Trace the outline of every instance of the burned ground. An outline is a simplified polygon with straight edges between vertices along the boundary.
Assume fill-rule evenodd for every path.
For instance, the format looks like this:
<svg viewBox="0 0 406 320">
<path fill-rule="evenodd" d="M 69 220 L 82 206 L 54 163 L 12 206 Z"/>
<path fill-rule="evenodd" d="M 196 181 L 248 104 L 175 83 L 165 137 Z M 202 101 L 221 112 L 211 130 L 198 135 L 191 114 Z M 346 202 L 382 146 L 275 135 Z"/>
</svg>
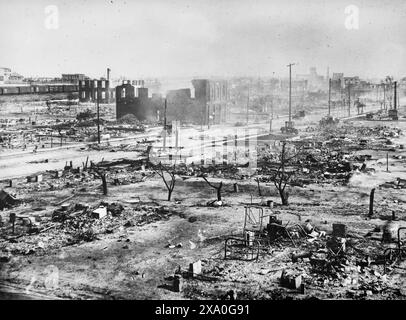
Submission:
<svg viewBox="0 0 406 320">
<path fill-rule="evenodd" d="M 184 168 L 178 170 L 172 201 L 166 201 L 166 189 L 161 180 L 148 166 L 144 159 L 136 160 L 105 161 L 97 164 L 107 168 L 108 194 L 103 196 L 99 180 L 86 168 L 65 168 L 61 177 L 55 178 L 55 171 L 43 172 L 43 181 L 28 183 L 22 179 L 15 181 L 13 186 L 3 189 L 21 202 L 1 211 L 2 230 L 1 247 L 1 277 L 5 282 L 23 288 L 28 292 L 40 293 L 54 297 L 80 299 L 94 298 L 125 299 L 228 298 L 230 290 L 240 299 L 403 299 L 405 293 L 403 287 L 402 262 L 392 266 L 389 257 L 385 266 L 384 249 L 396 246 L 395 239 L 390 243 L 382 243 L 382 236 L 390 223 L 395 223 L 398 227 L 405 226 L 405 197 L 403 193 L 404 165 L 403 134 L 391 127 L 368 129 L 371 124 L 359 120 L 357 129 L 343 127 L 334 139 L 339 138 L 342 155 L 337 154 L 334 161 L 351 163 L 352 167 L 345 171 L 345 178 L 335 173 L 321 170 L 328 167 L 330 159 L 322 155 L 333 143 L 327 134 L 310 139 L 316 146 L 320 142 L 320 152 L 315 147 L 306 151 L 318 157 L 319 166 L 314 166 L 304 156 L 294 163 L 301 184 L 289 186 L 289 206 L 282 206 L 275 186 L 265 178 L 260 182 L 263 196 L 259 196 L 255 177 L 248 178 L 233 167 L 212 170 L 195 166 L 193 171 Z M 255 210 L 261 208 L 288 229 L 291 239 L 285 235 L 271 241 L 261 243 L 257 261 L 245 261 L 248 255 L 239 246 L 235 247 L 238 259 L 225 259 L 225 240 L 230 237 L 244 238 L 243 231 L 245 205 Z M 199 175 L 202 170 L 209 173 L 212 183 L 224 182 L 223 202 L 215 206 L 208 206 L 209 202 L 216 199 L 216 194 Z M 387 143 L 379 144 L 383 137 L 391 141 L 389 172 L 386 172 Z M 333 225 L 345 225 L 346 233 L 343 239 L 333 234 Z M 372 187 L 376 189 L 373 215 L 369 216 L 369 198 Z M 173 283 L 175 274 L 183 275 L 181 293 L 174 289 Z M 190 275 L 189 264 L 197 262 L 202 266 L 201 272 Z M 269 238 L 271 230 L 266 224 L 273 224 L 266 219 L 262 237 Z M 10 213 L 17 213 L 14 235 L 11 230 Z M 343 241 L 345 252 L 335 252 L 337 241 Z M 366 144 L 358 138 L 365 135 L 365 130 L 369 132 Z"/>
</svg>

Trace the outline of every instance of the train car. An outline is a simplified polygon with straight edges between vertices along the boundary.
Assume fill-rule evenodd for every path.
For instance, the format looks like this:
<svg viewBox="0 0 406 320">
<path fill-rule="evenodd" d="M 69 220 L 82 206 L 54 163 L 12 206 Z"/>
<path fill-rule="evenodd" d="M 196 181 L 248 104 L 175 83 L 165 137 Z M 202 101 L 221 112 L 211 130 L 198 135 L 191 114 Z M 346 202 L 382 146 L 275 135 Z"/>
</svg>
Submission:
<svg viewBox="0 0 406 320">
<path fill-rule="evenodd" d="M 3 87 L 3 95 L 8 95 L 19 94 L 19 91 L 18 87 Z"/>
<path fill-rule="evenodd" d="M 64 92 L 72 92 L 77 91 L 76 88 L 76 86 L 74 85 L 65 85 L 64 88 Z"/>
<path fill-rule="evenodd" d="M 5 87 L 0 87 L 0 95 L 9 95 L 28 94 L 32 94 L 55 93 L 62 93 L 67 92 L 69 93 L 78 92 L 78 85 L 32 85 L 30 86 L 17 86 L 13 87 L 9 86 Z"/>
<path fill-rule="evenodd" d="M 21 86 L 23 87 L 18 87 L 19 91 L 19 94 L 27 94 L 31 93 L 31 88 L 27 86 Z"/>
<path fill-rule="evenodd" d="M 38 86 L 38 91 L 36 92 L 41 93 L 45 93 L 49 92 L 49 90 L 48 86 Z"/>
</svg>

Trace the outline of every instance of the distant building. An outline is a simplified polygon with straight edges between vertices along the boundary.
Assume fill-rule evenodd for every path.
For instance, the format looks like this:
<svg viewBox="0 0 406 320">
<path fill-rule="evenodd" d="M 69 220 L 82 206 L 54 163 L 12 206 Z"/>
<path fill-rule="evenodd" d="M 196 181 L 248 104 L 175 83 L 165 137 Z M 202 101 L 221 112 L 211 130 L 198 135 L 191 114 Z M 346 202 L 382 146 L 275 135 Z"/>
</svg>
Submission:
<svg viewBox="0 0 406 320">
<path fill-rule="evenodd" d="M 310 91 L 314 91 L 325 90 L 326 88 L 326 84 L 324 76 L 317 74 L 317 71 L 315 67 L 311 67 L 310 69 L 310 73 L 308 74 L 304 74 L 300 75 L 299 73 L 296 77 L 298 79 L 307 80 L 308 82 L 308 90 Z"/>
<path fill-rule="evenodd" d="M 194 79 L 192 80 L 192 84 L 195 90 L 195 98 L 197 106 L 196 107 L 203 112 L 203 117 L 202 122 L 203 125 L 214 124 L 219 124 L 227 121 L 230 96 L 229 93 L 228 82 L 223 80 Z"/>
<path fill-rule="evenodd" d="M 109 103 L 114 101 L 115 97 L 115 91 L 110 89 L 108 80 L 102 79 L 96 79 L 79 80 L 79 102 L 96 102 L 98 96 L 100 103 Z"/>
<path fill-rule="evenodd" d="M 0 84 L 5 84 L 8 80 L 11 73 L 11 69 L 7 68 L 0 68 Z"/>
<path fill-rule="evenodd" d="M 128 82 L 116 87 L 116 118 L 118 119 L 128 114 L 132 114 L 136 116 L 138 120 L 142 121 L 145 120 L 155 120 L 157 115 L 157 110 L 156 105 L 152 99 L 148 97 L 148 88 L 139 87 L 137 88 L 133 86 L 130 82 Z"/>
<path fill-rule="evenodd" d="M 345 83 L 344 82 L 344 74 L 342 73 L 333 73 L 331 80 L 331 90 L 334 92 L 341 92 L 341 91 L 344 87 Z"/>
<path fill-rule="evenodd" d="M 346 77 L 342 78 L 344 79 L 344 84 L 346 85 L 350 84 L 351 85 L 359 85 L 361 81 L 359 77 L 358 76 L 355 76 L 351 77 Z"/>
<path fill-rule="evenodd" d="M 191 100 L 191 92 L 190 88 L 186 88 L 184 89 L 170 90 L 168 91 L 166 96 L 167 98 L 167 100 L 171 100 L 175 101 L 181 99 Z"/>
<path fill-rule="evenodd" d="M 226 81 L 215 81 L 204 79 L 196 79 L 191 81 L 196 95 L 192 99 L 192 92 L 190 88 L 185 88 L 168 91 L 166 96 L 167 106 L 167 121 L 175 120 L 179 120 L 184 123 L 186 122 L 206 125 L 211 124 L 218 124 L 226 121 L 229 99 L 228 85 Z M 148 93 L 148 88 L 136 87 L 128 82 L 116 87 L 116 116 L 119 118 L 127 114 L 134 114 L 140 121 L 147 120 L 155 121 L 159 117 L 161 121 L 164 116 L 164 110 L 165 100 L 161 98 L 159 94 L 153 94 L 153 98 L 149 98 Z"/>
<path fill-rule="evenodd" d="M 8 82 L 8 83 L 12 84 L 16 84 L 21 83 L 23 82 L 24 76 L 21 75 L 15 72 L 12 72 L 9 77 Z"/>
<path fill-rule="evenodd" d="M 300 79 L 295 79 L 297 80 L 292 80 L 291 82 L 292 94 L 299 93 L 306 91 L 308 88 L 308 80 Z M 282 79 L 284 80 L 280 80 L 279 87 L 280 90 L 285 91 L 289 90 L 289 87 L 290 83 L 288 79 Z"/>
<path fill-rule="evenodd" d="M 80 83 L 78 82 L 86 79 L 86 76 L 83 74 L 62 74 L 62 82 L 70 83 L 78 85 Z"/>
<path fill-rule="evenodd" d="M 23 81 L 24 77 L 21 75 L 15 72 L 12 72 L 10 68 L 0 68 L 0 84 L 19 84 L 23 83 Z"/>
</svg>

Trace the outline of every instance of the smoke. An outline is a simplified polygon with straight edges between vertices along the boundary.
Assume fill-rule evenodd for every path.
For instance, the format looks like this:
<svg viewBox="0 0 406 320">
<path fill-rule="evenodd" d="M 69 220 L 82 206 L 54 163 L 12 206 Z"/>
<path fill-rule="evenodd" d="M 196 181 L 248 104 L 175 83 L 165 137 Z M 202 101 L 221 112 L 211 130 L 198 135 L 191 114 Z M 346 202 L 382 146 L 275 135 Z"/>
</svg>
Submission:
<svg viewBox="0 0 406 320">
<path fill-rule="evenodd" d="M 384 182 L 379 180 L 381 179 L 377 179 L 375 175 L 373 175 L 366 173 L 357 173 L 353 174 L 349 181 L 348 185 L 352 187 L 365 188 L 371 189 L 377 187 Z"/>
</svg>

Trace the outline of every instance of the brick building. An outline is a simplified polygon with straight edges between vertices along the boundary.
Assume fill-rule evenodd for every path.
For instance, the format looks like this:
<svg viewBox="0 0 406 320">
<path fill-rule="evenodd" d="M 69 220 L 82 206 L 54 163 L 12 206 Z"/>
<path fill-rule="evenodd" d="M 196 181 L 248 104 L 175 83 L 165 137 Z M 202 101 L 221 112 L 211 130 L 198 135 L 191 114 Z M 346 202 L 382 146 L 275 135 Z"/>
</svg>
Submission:
<svg viewBox="0 0 406 320">
<path fill-rule="evenodd" d="M 152 99 L 148 97 L 148 88 L 140 87 L 135 87 L 130 83 L 132 82 L 128 82 L 116 87 L 116 114 L 117 120 L 123 116 L 128 114 L 132 114 L 136 116 L 140 121 L 147 120 L 155 120 L 157 116 L 157 111 L 156 102 Z"/>
<path fill-rule="evenodd" d="M 219 124 L 227 121 L 229 97 L 228 84 L 226 81 L 215 81 L 203 79 L 192 80 L 192 84 L 195 90 L 195 97 L 192 98 L 191 88 L 186 88 L 168 91 L 166 96 L 167 102 L 167 121 L 178 120 L 183 122 L 207 125 L 210 124 Z M 141 87 L 134 87 L 130 81 L 120 86 L 116 87 L 116 116 L 119 118 L 127 114 L 133 114 L 141 121 L 147 119 L 153 121 L 157 119 L 159 114 L 162 121 L 164 110 L 164 99 L 156 97 L 152 99 L 148 97 L 148 89 Z"/>
<path fill-rule="evenodd" d="M 99 101 L 101 103 L 110 103 L 114 101 L 115 97 L 115 91 L 109 87 L 109 81 L 104 79 L 97 80 L 96 78 L 92 80 L 88 79 L 79 81 L 79 102 L 95 102 L 97 98 L 98 93 Z"/>
</svg>

